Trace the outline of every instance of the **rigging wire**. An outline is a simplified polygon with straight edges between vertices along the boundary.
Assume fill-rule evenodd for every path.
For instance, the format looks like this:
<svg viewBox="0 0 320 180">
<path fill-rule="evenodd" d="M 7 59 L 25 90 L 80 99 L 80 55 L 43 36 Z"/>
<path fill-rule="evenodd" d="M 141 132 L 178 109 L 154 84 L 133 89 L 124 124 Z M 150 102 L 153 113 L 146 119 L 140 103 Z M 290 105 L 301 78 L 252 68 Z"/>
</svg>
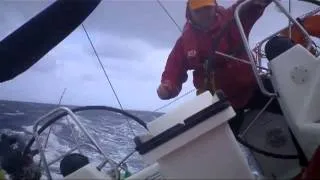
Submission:
<svg viewBox="0 0 320 180">
<path fill-rule="evenodd" d="M 44 144 L 44 148 L 48 147 L 47 146 L 47 142 L 48 144 L 49 137 L 51 133 L 53 126 L 50 126 L 49 132 L 48 133 Z M 68 88 L 64 88 L 64 89 L 59 99 L 57 106 L 60 106 L 65 93 L 67 89 Z"/>
<path fill-rule="evenodd" d="M 87 31 L 84 25 L 85 24 L 82 24 L 82 28 L 83 28 L 90 43 L 98 60 L 109 83 L 116 98 L 121 109 L 123 110 L 123 108 L 115 90 L 113 87 L 111 82 L 102 63 L 94 46 L 88 32 Z M 189 94 L 195 91 L 197 89 L 193 89 L 176 98 L 172 101 L 158 108 L 151 112 L 156 112 L 165 108 Z M 166 14 L 172 21 L 180 32 L 182 32 L 182 29 L 175 20 L 170 14 L 166 8 L 161 2 L 160 0 L 156 0 L 159 5 L 163 10 Z M 128 123 L 133 134 L 134 136 L 135 134 L 132 127 L 131 126 L 130 122 L 128 120 Z"/>
<path fill-rule="evenodd" d="M 167 15 L 172 21 L 180 32 L 182 32 L 182 29 L 175 20 L 170 14 L 163 4 L 162 4 L 160 0 L 156 0 L 160 6 L 164 11 Z"/>
<path fill-rule="evenodd" d="M 189 94 L 195 91 L 197 89 L 192 89 L 194 90 L 191 90 L 176 98 L 170 102 L 166 104 L 161 106 L 162 107 L 157 108 L 151 112 L 158 112 L 158 111 L 163 109 L 167 107 L 177 101 Z M 166 8 L 161 2 L 160 0 L 156 0 L 159 5 L 163 10 L 166 14 L 171 20 L 172 21 L 179 31 L 180 32 L 182 33 L 182 29 L 175 20 L 170 14 Z"/>
<path fill-rule="evenodd" d="M 290 19 L 288 19 L 289 23 L 288 21 L 289 25 L 289 37 L 291 40 L 292 36 L 292 23 Z M 288 6 L 289 12 L 291 15 L 291 8 L 292 10 L 291 5 L 291 0 L 289 0 L 288 4 L 289 2 Z"/>
<path fill-rule="evenodd" d="M 50 126 L 49 131 L 46 137 L 44 145 L 44 149 L 48 148 L 47 147 L 48 142 L 49 138 L 50 135 L 53 127 L 54 126 Z M 67 89 L 68 88 L 64 88 L 64 89 L 59 99 L 57 106 L 60 106 L 65 93 Z M 39 166 L 41 166 L 42 160 L 40 157 Z"/>
<path fill-rule="evenodd" d="M 239 135 L 235 135 L 236 138 L 239 143 L 240 143 L 251 150 L 260 154 L 262 154 L 266 156 L 275 158 L 284 159 L 297 159 L 299 158 L 298 155 L 288 155 L 278 154 L 266 151 L 262 149 L 257 148 L 246 142 L 242 139 L 237 136 Z M 164 6 L 161 6 L 164 10 L 168 16 L 169 17 L 171 18 L 174 23 L 177 27 L 179 29 L 181 29 L 176 22 L 165 8 Z M 189 93 L 191 92 L 187 92 L 187 94 Z M 159 0 L 156 1 L 160 2 Z M 179 99 L 182 98 L 181 96 Z M 158 4 L 161 5 L 161 3 Z M 173 103 L 168 103 L 171 104 Z"/>
<path fill-rule="evenodd" d="M 116 91 L 115 90 L 107 73 L 97 52 L 90 37 L 88 32 L 85 27 L 84 24 L 81 24 L 82 27 L 89 41 L 91 46 L 98 61 L 102 69 L 105 76 L 106 77 L 111 88 L 121 109 L 122 110 L 124 111 L 123 107 L 118 96 Z M 133 130 L 133 126 L 132 128 L 130 121 L 126 118 L 128 125 L 131 131 L 133 136 L 135 136 L 135 134 Z"/>
<path fill-rule="evenodd" d="M 180 99 L 191 93 L 195 91 L 197 89 L 193 89 L 176 98 L 172 101 L 152 111 L 153 112 L 158 112 L 158 111 L 163 109 L 167 107 Z"/>
</svg>

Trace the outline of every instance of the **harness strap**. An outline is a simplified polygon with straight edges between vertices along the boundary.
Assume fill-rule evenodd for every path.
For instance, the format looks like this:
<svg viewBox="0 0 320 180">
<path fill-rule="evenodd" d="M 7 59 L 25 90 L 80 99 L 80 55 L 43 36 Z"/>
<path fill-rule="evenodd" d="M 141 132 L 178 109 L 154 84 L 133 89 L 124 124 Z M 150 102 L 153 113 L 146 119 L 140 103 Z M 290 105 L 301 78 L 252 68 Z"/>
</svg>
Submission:
<svg viewBox="0 0 320 180">
<path fill-rule="evenodd" d="M 206 59 L 204 63 L 204 67 L 206 74 L 206 76 L 204 80 L 205 85 L 205 89 L 209 91 L 213 94 L 214 94 L 215 88 L 216 88 L 214 82 L 213 83 L 214 77 L 214 73 L 213 68 L 214 70 L 213 63 L 213 57 L 215 56 L 215 52 L 220 44 L 222 39 L 223 35 L 227 34 L 228 42 L 232 42 L 231 30 L 230 27 L 234 21 L 234 18 L 231 18 L 225 23 L 224 24 L 216 37 L 213 39 L 212 44 L 212 51 L 209 56 L 208 59 Z M 234 56 L 239 54 L 243 49 L 243 43 L 242 43 L 235 48 L 230 48 L 230 50 L 226 53 L 229 54 L 230 54 Z"/>
</svg>

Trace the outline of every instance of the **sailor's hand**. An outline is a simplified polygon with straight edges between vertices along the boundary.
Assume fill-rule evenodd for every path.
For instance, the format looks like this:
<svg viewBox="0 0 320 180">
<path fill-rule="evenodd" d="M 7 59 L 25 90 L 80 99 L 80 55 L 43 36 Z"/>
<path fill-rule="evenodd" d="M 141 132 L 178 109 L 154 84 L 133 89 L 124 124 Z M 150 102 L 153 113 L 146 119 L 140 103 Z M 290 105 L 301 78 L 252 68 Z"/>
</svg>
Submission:
<svg viewBox="0 0 320 180">
<path fill-rule="evenodd" d="M 171 98 L 170 97 L 170 91 L 172 88 L 171 83 L 169 82 L 163 82 L 165 83 L 161 83 L 158 88 L 157 91 L 157 93 L 160 99 L 164 99 L 163 100 Z"/>
</svg>

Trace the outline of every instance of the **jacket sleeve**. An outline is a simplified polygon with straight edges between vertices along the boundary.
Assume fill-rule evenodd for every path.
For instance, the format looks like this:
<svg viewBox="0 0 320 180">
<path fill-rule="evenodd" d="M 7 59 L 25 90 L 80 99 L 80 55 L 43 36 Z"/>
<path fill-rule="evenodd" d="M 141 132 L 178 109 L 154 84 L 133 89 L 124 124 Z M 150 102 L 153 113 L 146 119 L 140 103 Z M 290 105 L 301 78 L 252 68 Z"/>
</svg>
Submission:
<svg viewBox="0 0 320 180">
<path fill-rule="evenodd" d="M 169 83 L 172 88 L 169 90 L 170 95 L 169 99 L 172 98 L 176 97 L 180 92 L 182 88 L 182 84 L 187 81 L 187 70 L 185 60 L 186 58 L 184 54 L 182 41 L 181 36 L 177 41 L 168 58 L 166 63 L 165 68 L 162 74 L 161 83 Z"/>
<path fill-rule="evenodd" d="M 252 28 L 256 22 L 262 15 L 265 9 L 272 1 L 270 0 L 265 0 L 263 1 L 267 3 L 264 5 L 256 4 L 252 1 L 240 10 L 239 15 L 241 22 L 243 26 L 246 37 L 248 37 L 250 32 Z M 238 6 L 239 5 L 246 0 L 239 0 L 227 9 L 229 16 L 234 16 L 235 11 Z M 235 27 L 232 29 L 235 29 L 238 33 L 239 31 L 237 26 L 235 22 Z M 259 0 L 262 1 L 264 0 Z"/>
</svg>

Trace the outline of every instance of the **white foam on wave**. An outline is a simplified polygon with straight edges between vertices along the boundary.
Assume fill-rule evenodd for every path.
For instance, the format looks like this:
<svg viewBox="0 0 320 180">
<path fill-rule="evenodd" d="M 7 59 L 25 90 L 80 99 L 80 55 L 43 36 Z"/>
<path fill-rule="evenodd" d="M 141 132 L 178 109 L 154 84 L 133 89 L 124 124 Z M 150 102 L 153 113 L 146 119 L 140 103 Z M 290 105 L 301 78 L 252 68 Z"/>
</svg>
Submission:
<svg viewBox="0 0 320 180">
<path fill-rule="evenodd" d="M 132 132 L 128 124 L 126 119 L 122 116 L 116 119 L 115 124 L 111 123 L 106 116 L 100 116 L 96 115 L 92 119 L 81 116 L 77 116 L 81 122 L 92 136 L 101 146 L 107 156 L 118 162 L 120 161 L 134 149 L 133 137 Z M 60 120 L 53 126 L 45 153 L 47 161 L 50 162 L 64 153 L 68 151 L 71 147 L 70 140 L 74 141 L 71 134 L 62 134 L 66 127 L 69 129 L 69 124 L 65 118 Z M 137 165 L 134 163 L 142 163 L 140 156 L 136 152 L 129 160 L 128 166 L 131 171 L 134 172 L 141 170 L 141 165 Z M 84 155 L 90 158 L 92 163 L 93 162 L 98 164 L 102 162 L 103 158 L 100 154 L 89 148 L 85 148 Z M 50 169 L 52 170 L 52 175 L 54 179 L 61 179 L 62 175 L 59 175 L 59 162 L 54 164 Z M 73 127 L 76 134 L 79 134 L 80 129 L 78 127 L 71 119 L 69 122 Z M 33 129 L 32 125 L 28 126 L 22 126 L 26 131 L 32 133 Z M 49 128 L 44 132 L 40 136 L 42 142 L 44 142 Z M 133 126 L 135 133 L 140 131 L 141 127 L 137 128 L 138 125 L 134 125 L 137 123 L 133 123 L 129 122 L 135 126 Z M 35 160 L 39 162 L 40 157 L 36 155 Z M 43 177 L 45 180 L 46 178 L 44 175 Z M 84 142 L 88 142 L 87 140 Z"/>
<path fill-rule="evenodd" d="M 19 135 L 22 136 L 26 134 L 24 132 L 10 129 L 3 128 L 5 129 L 1 129 L 0 132 L 1 133 L 9 135 Z"/>
<path fill-rule="evenodd" d="M 80 131 L 80 128 L 74 120 L 69 116 L 65 116 L 61 121 L 59 121 L 60 123 L 66 125 L 66 126 L 70 126 L 77 131 Z M 86 120 L 88 119 L 81 117 L 83 116 L 76 116 L 81 124 L 84 124 L 84 122 L 88 122 L 90 120 Z"/>
<path fill-rule="evenodd" d="M 65 154 L 71 148 L 66 145 L 64 145 L 60 142 L 64 140 L 63 139 L 57 136 L 54 131 L 56 131 L 53 129 L 49 137 L 46 149 L 45 148 L 45 153 L 46 161 L 49 163 L 53 162 L 55 160 Z M 53 179 L 60 179 L 63 177 L 58 173 L 59 171 L 60 161 L 58 161 L 50 166 L 49 169 L 51 170 L 51 174 L 53 177 Z M 35 158 L 35 159 L 38 163 L 40 159 L 40 156 L 36 157 Z M 46 175 L 41 178 L 46 179 Z"/>
<path fill-rule="evenodd" d="M 23 128 L 28 132 L 33 133 L 33 125 L 29 125 L 31 126 L 22 126 L 22 128 Z"/>
<path fill-rule="evenodd" d="M 22 112 L 13 112 L 15 113 L 9 112 L 5 112 L 7 113 L 2 113 L 3 115 L 12 116 L 21 116 L 26 114 Z"/>
</svg>

